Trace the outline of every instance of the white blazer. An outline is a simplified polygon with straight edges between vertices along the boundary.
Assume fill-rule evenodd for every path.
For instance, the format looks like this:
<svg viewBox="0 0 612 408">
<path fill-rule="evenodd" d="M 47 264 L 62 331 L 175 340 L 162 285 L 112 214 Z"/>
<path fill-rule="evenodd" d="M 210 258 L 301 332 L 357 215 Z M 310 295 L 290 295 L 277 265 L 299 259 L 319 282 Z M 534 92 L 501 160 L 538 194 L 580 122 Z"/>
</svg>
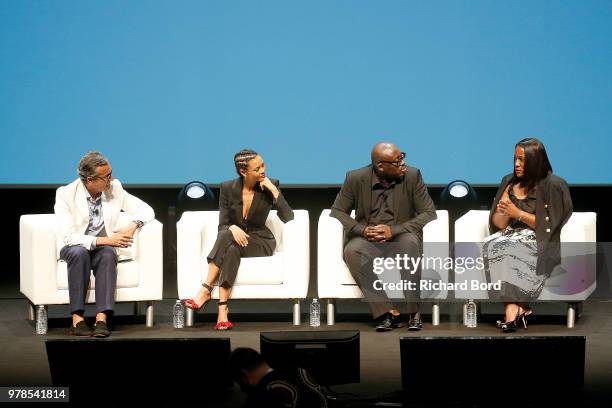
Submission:
<svg viewBox="0 0 612 408">
<path fill-rule="evenodd" d="M 58 260 L 60 251 L 65 246 L 72 246 L 79 245 L 89 250 L 96 237 L 85 234 L 89 221 L 89 207 L 87 201 L 87 191 L 80 178 L 65 186 L 59 187 L 56 192 L 54 211 L 57 217 L 56 231 L 57 241 L 57 254 Z M 102 210 L 106 234 L 111 235 L 118 225 L 119 215 L 122 210 L 130 216 L 132 220 L 146 222 L 154 220 L 154 211 L 148 204 L 124 190 L 119 180 L 114 179 L 109 189 L 102 193 Z M 117 247 L 119 258 L 132 258 L 127 251 Z"/>
</svg>

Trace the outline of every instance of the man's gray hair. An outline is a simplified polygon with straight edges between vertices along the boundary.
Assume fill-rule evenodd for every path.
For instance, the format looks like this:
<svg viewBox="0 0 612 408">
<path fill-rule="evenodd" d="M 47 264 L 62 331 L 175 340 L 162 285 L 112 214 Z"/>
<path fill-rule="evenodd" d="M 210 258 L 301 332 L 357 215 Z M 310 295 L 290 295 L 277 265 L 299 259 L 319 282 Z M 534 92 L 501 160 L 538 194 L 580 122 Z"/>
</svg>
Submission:
<svg viewBox="0 0 612 408">
<path fill-rule="evenodd" d="M 79 176 L 84 184 L 88 177 L 97 177 L 97 167 L 103 166 L 108 164 L 107 158 L 103 156 L 100 152 L 96 151 L 90 151 L 81 158 L 79 162 L 77 171 Z"/>
</svg>

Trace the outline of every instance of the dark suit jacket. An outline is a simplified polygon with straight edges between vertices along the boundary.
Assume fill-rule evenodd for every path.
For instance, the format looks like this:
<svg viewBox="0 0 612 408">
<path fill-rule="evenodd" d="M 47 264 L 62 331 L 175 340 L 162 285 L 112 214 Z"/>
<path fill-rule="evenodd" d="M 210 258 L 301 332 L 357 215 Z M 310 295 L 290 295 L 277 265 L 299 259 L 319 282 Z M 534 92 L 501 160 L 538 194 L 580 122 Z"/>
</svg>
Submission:
<svg viewBox="0 0 612 408">
<path fill-rule="evenodd" d="M 222 183 L 220 188 L 219 211 L 219 231 L 226 230 L 232 225 L 236 225 L 243 229 L 250 237 L 249 239 L 261 239 L 273 252 L 276 246 L 276 242 L 272 233 L 265 225 L 269 213 L 271 209 L 277 209 L 279 217 L 284 223 L 293 219 L 294 215 L 292 210 L 281 192 L 275 202 L 272 194 L 267 190 L 262 190 L 258 187 L 256 187 L 252 203 L 246 219 L 243 219 L 243 203 L 242 196 L 243 180 L 242 177 L 226 181 Z M 272 183 L 278 187 L 279 181 L 271 178 Z"/>
<path fill-rule="evenodd" d="M 549 275 L 555 266 L 560 263 L 560 231 L 572 214 L 573 207 L 568 185 L 565 180 L 553 174 L 549 175 L 536 184 L 536 236 L 538 255 L 536 270 L 536 275 Z M 499 230 L 492 222 L 492 218 L 498 203 L 508 184 L 514 178 L 512 173 L 503 177 L 490 210 L 489 222 L 490 232 L 494 233 Z"/>
<path fill-rule="evenodd" d="M 437 218 L 436 211 L 432 200 L 428 193 L 420 172 L 417 168 L 407 166 L 407 171 L 403 178 L 393 190 L 393 203 L 394 223 L 391 227 L 394 236 L 406 232 L 416 234 L 422 241 L 422 228 L 429 222 Z M 344 183 L 332 207 L 331 216 L 337 218 L 344 227 L 346 240 L 356 235 L 361 235 L 368 224 L 368 218 L 371 211 L 372 181 L 373 167 L 369 165 L 362 168 L 348 172 Z M 350 214 L 353 209 L 357 210 L 355 219 L 351 218 Z"/>
</svg>

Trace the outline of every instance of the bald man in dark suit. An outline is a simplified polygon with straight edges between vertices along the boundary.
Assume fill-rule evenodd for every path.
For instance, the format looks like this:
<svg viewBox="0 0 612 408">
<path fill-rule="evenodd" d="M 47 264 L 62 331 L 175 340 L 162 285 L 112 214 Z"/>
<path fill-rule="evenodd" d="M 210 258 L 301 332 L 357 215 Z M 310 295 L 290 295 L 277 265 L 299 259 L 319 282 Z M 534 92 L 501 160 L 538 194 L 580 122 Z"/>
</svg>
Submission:
<svg viewBox="0 0 612 408">
<path fill-rule="evenodd" d="M 419 170 L 405 165 L 405 155 L 394 143 L 382 142 L 375 145 L 371 154 L 372 165 L 348 172 L 344 183 L 332 207 L 331 216 L 336 218 L 342 223 L 345 233 L 344 259 L 353 277 L 362 290 L 371 310 L 373 318 L 377 320 L 376 331 L 388 331 L 403 325 L 398 309 L 392 304 L 384 291 L 374 289 L 374 282 L 380 277 L 373 272 L 372 266 L 373 258 L 380 255 L 382 246 L 376 243 L 396 243 L 391 248 L 399 248 L 401 253 L 413 258 L 422 256 L 422 229 L 429 222 L 437 218 L 433 202 L 428 193 Z M 409 315 L 409 330 L 418 330 L 422 328 L 418 299 L 418 282 L 420 273 L 407 274 L 402 270 L 402 278 L 416 282 L 417 290 L 404 291 L 406 298 Z M 350 215 L 352 210 L 357 212 L 354 220 Z"/>
</svg>

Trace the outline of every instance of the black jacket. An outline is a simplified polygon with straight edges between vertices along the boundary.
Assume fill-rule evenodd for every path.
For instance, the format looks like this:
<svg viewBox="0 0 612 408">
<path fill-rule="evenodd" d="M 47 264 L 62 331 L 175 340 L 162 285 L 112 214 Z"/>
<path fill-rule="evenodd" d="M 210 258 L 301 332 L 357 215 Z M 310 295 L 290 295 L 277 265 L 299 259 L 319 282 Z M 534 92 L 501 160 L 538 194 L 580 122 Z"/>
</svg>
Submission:
<svg viewBox="0 0 612 408">
<path fill-rule="evenodd" d="M 393 203 L 394 223 L 391 227 L 394 235 L 406 232 L 416 234 L 422 241 L 422 229 L 429 222 L 437 218 L 435 207 L 424 183 L 419 169 L 407 166 L 407 171 L 402 180 L 393 190 Z M 348 172 L 343 185 L 334 202 L 330 215 L 338 219 L 343 225 L 347 240 L 352 235 L 359 235 L 368 224 L 368 217 L 371 211 L 372 183 L 373 168 L 371 164 L 362 168 Z M 356 212 L 355 219 L 351 218 L 350 213 L 354 208 Z"/>
<path fill-rule="evenodd" d="M 276 201 L 273 196 L 267 189 L 263 191 L 258 185 L 255 189 L 253 200 L 246 219 L 243 219 L 243 204 L 242 195 L 243 181 L 242 177 L 226 181 L 222 183 L 220 188 L 219 209 L 219 231 L 226 230 L 232 225 L 237 225 L 249 235 L 255 235 L 260 238 L 274 251 L 276 243 L 273 234 L 265 225 L 269 213 L 271 209 L 276 209 L 279 217 L 283 222 L 293 220 L 294 214 L 281 191 Z M 271 178 L 272 183 L 278 187 L 279 181 Z"/>
<path fill-rule="evenodd" d="M 573 207 L 568 185 L 565 180 L 553 174 L 549 175 L 536 184 L 536 236 L 538 255 L 536 270 L 536 275 L 550 275 L 554 267 L 561 262 L 560 240 L 561 230 L 572 214 Z M 507 174 L 502 180 L 492 205 L 489 217 L 489 227 L 492 234 L 499 230 L 492 222 L 492 218 L 499 201 L 508 184 L 513 179 L 513 174 Z"/>
</svg>

